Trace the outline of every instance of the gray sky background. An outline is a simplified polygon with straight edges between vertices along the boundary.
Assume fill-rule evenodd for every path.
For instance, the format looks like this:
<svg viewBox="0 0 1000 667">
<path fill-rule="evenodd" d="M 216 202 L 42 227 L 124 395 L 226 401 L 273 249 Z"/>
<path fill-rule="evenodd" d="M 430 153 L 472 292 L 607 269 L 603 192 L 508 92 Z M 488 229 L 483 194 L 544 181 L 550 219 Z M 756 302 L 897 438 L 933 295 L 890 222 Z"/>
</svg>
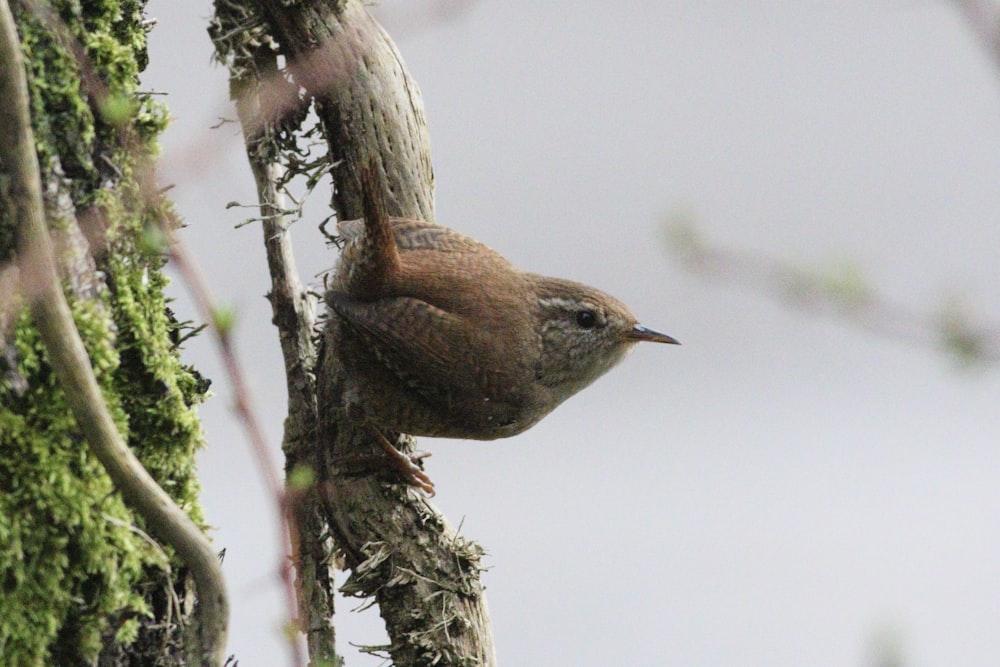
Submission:
<svg viewBox="0 0 1000 667">
<path fill-rule="evenodd" d="M 817 266 L 844 259 L 855 260 L 892 299 L 928 311 L 954 292 L 985 318 L 999 319 L 1000 76 L 953 5 L 946 2 L 879 1 L 546 3 L 480 2 L 447 19 L 427 15 L 434 2 L 385 2 L 377 9 L 423 92 L 433 141 L 438 221 L 482 240 L 524 268 L 590 283 L 627 301 L 644 323 L 680 338 L 682 348 L 649 346 L 531 430 L 511 440 L 483 443 L 423 439 L 439 508 L 490 553 L 485 577 L 501 665 L 861 666 L 871 664 L 880 644 L 898 647 L 908 666 L 1000 664 L 1000 370 L 961 371 L 932 350 L 881 339 L 830 318 L 794 313 L 757 290 L 688 275 L 664 247 L 660 220 L 677 206 L 693 213 L 705 237 L 724 246 Z M 239 309 L 238 344 L 278 463 L 285 394 L 277 339 L 263 295 L 268 287 L 259 227 L 234 228 L 248 213 L 224 205 L 255 200 L 236 125 L 210 130 L 219 116 L 231 117 L 225 70 L 210 64 L 206 0 L 152 0 L 148 12 L 157 19 L 144 88 L 163 91 L 176 121 L 164 140 L 161 176 L 189 224 L 185 234 L 220 298 Z M 210 337 L 188 345 L 187 358 L 215 380 L 216 397 L 202 409 L 208 444 L 200 459 L 205 503 L 224 561 L 233 600 L 231 647 L 243 667 L 284 664 L 274 513 L 237 421 Z M 348 613 L 357 601 L 339 601 L 338 640 L 350 667 L 379 665 L 347 645 L 383 642 L 378 612 Z M 298 223 L 294 236 L 303 277 L 310 279 L 335 261 L 314 229 L 328 194 L 318 191 L 314 219 Z M 193 318 L 189 299 L 178 284 L 178 310 Z"/>
</svg>

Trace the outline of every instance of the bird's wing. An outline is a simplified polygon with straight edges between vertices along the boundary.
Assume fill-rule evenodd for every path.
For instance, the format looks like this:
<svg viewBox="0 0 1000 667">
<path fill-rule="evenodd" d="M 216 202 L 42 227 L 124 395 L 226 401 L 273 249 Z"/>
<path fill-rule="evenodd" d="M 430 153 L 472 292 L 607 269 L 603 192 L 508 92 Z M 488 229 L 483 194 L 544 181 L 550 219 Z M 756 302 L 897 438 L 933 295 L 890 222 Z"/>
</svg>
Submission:
<svg viewBox="0 0 1000 667">
<path fill-rule="evenodd" d="M 495 381 L 494 374 L 482 360 L 475 358 L 474 350 L 479 348 L 469 337 L 475 335 L 462 318 L 418 299 L 410 297 L 390 297 L 367 302 L 355 300 L 341 293 L 332 292 L 327 294 L 327 301 L 333 309 L 367 344 L 380 361 L 410 387 L 429 400 L 441 400 L 444 388 L 451 396 L 472 393 L 479 396 Z"/>
</svg>

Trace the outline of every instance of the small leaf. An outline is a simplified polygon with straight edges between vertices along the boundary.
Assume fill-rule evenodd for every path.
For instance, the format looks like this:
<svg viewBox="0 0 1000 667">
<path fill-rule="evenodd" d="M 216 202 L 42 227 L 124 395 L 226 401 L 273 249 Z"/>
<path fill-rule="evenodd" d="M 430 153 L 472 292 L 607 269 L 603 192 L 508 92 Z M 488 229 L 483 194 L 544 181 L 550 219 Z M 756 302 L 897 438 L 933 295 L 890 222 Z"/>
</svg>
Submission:
<svg viewBox="0 0 1000 667">
<path fill-rule="evenodd" d="M 237 318 L 236 312 L 233 307 L 226 305 L 221 305 L 215 307 L 212 311 L 212 323 L 222 337 L 226 337 L 230 335 L 235 325 Z"/>
</svg>

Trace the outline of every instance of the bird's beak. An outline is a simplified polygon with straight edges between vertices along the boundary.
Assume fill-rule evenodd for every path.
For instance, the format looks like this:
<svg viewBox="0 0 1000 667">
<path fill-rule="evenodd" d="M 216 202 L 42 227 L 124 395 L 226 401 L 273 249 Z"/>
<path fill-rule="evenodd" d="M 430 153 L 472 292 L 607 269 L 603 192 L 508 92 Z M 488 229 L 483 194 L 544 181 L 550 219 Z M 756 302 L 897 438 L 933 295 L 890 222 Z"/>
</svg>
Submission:
<svg viewBox="0 0 1000 667">
<path fill-rule="evenodd" d="M 626 332 L 624 337 L 628 340 L 638 342 L 642 341 L 663 343 L 672 344 L 681 344 L 678 340 L 670 336 L 637 324 L 633 328 Z"/>
</svg>

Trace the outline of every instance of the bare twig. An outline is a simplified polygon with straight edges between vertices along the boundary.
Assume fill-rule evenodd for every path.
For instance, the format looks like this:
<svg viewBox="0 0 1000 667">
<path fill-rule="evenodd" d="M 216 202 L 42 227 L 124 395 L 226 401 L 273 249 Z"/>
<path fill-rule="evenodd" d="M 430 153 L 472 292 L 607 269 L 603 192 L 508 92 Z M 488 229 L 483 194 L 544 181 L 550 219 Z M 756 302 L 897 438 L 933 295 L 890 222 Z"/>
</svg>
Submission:
<svg viewBox="0 0 1000 667">
<path fill-rule="evenodd" d="M 288 407 L 283 444 L 289 493 L 284 507 L 297 575 L 296 589 L 286 579 L 286 589 L 298 598 L 299 630 L 306 634 L 309 658 L 315 664 L 339 664 L 332 621 L 333 611 L 332 545 L 328 537 L 330 532 L 315 505 L 315 486 L 320 466 L 312 452 L 314 442 L 311 431 L 316 421 L 314 299 L 303 287 L 297 271 L 288 226 L 302 213 L 300 201 L 289 211 L 285 205 L 289 178 L 308 171 L 308 189 L 312 190 L 328 167 L 327 158 L 309 159 L 308 148 L 300 150 L 294 133 L 309 102 L 301 99 L 278 70 L 276 50 L 257 17 L 243 5 L 231 2 L 217 2 L 210 32 L 215 43 L 217 59 L 229 68 L 231 96 L 235 101 L 258 194 L 258 215 L 253 220 L 261 221 L 272 287 L 269 296 L 285 365 Z M 295 163 L 286 169 L 283 160 Z"/>
<path fill-rule="evenodd" d="M 297 617 L 297 609 L 289 556 L 283 545 L 293 544 L 292 536 L 287 515 L 284 487 L 277 469 L 270 457 L 264 433 L 252 403 L 251 392 L 242 365 L 239 361 L 232 338 L 233 320 L 230 314 L 216 304 L 201 272 L 193 262 L 183 242 L 178 236 L 171 234 L 169 245 L 170 258 L 188 286 L 202 318 L 210 324 L 219 345 L 219 352 L 233 389 L 235 408 L 247 433 L 253 453 L 271 497 L 275 499 L 282 538 L 282 544 L 279 571 L 286 595 L 285 600 L 290 624 L 294 625 Z M 304 664 L 297 640 L 291 639 L 293 664 L 297 666 Z"/>
</svg>

